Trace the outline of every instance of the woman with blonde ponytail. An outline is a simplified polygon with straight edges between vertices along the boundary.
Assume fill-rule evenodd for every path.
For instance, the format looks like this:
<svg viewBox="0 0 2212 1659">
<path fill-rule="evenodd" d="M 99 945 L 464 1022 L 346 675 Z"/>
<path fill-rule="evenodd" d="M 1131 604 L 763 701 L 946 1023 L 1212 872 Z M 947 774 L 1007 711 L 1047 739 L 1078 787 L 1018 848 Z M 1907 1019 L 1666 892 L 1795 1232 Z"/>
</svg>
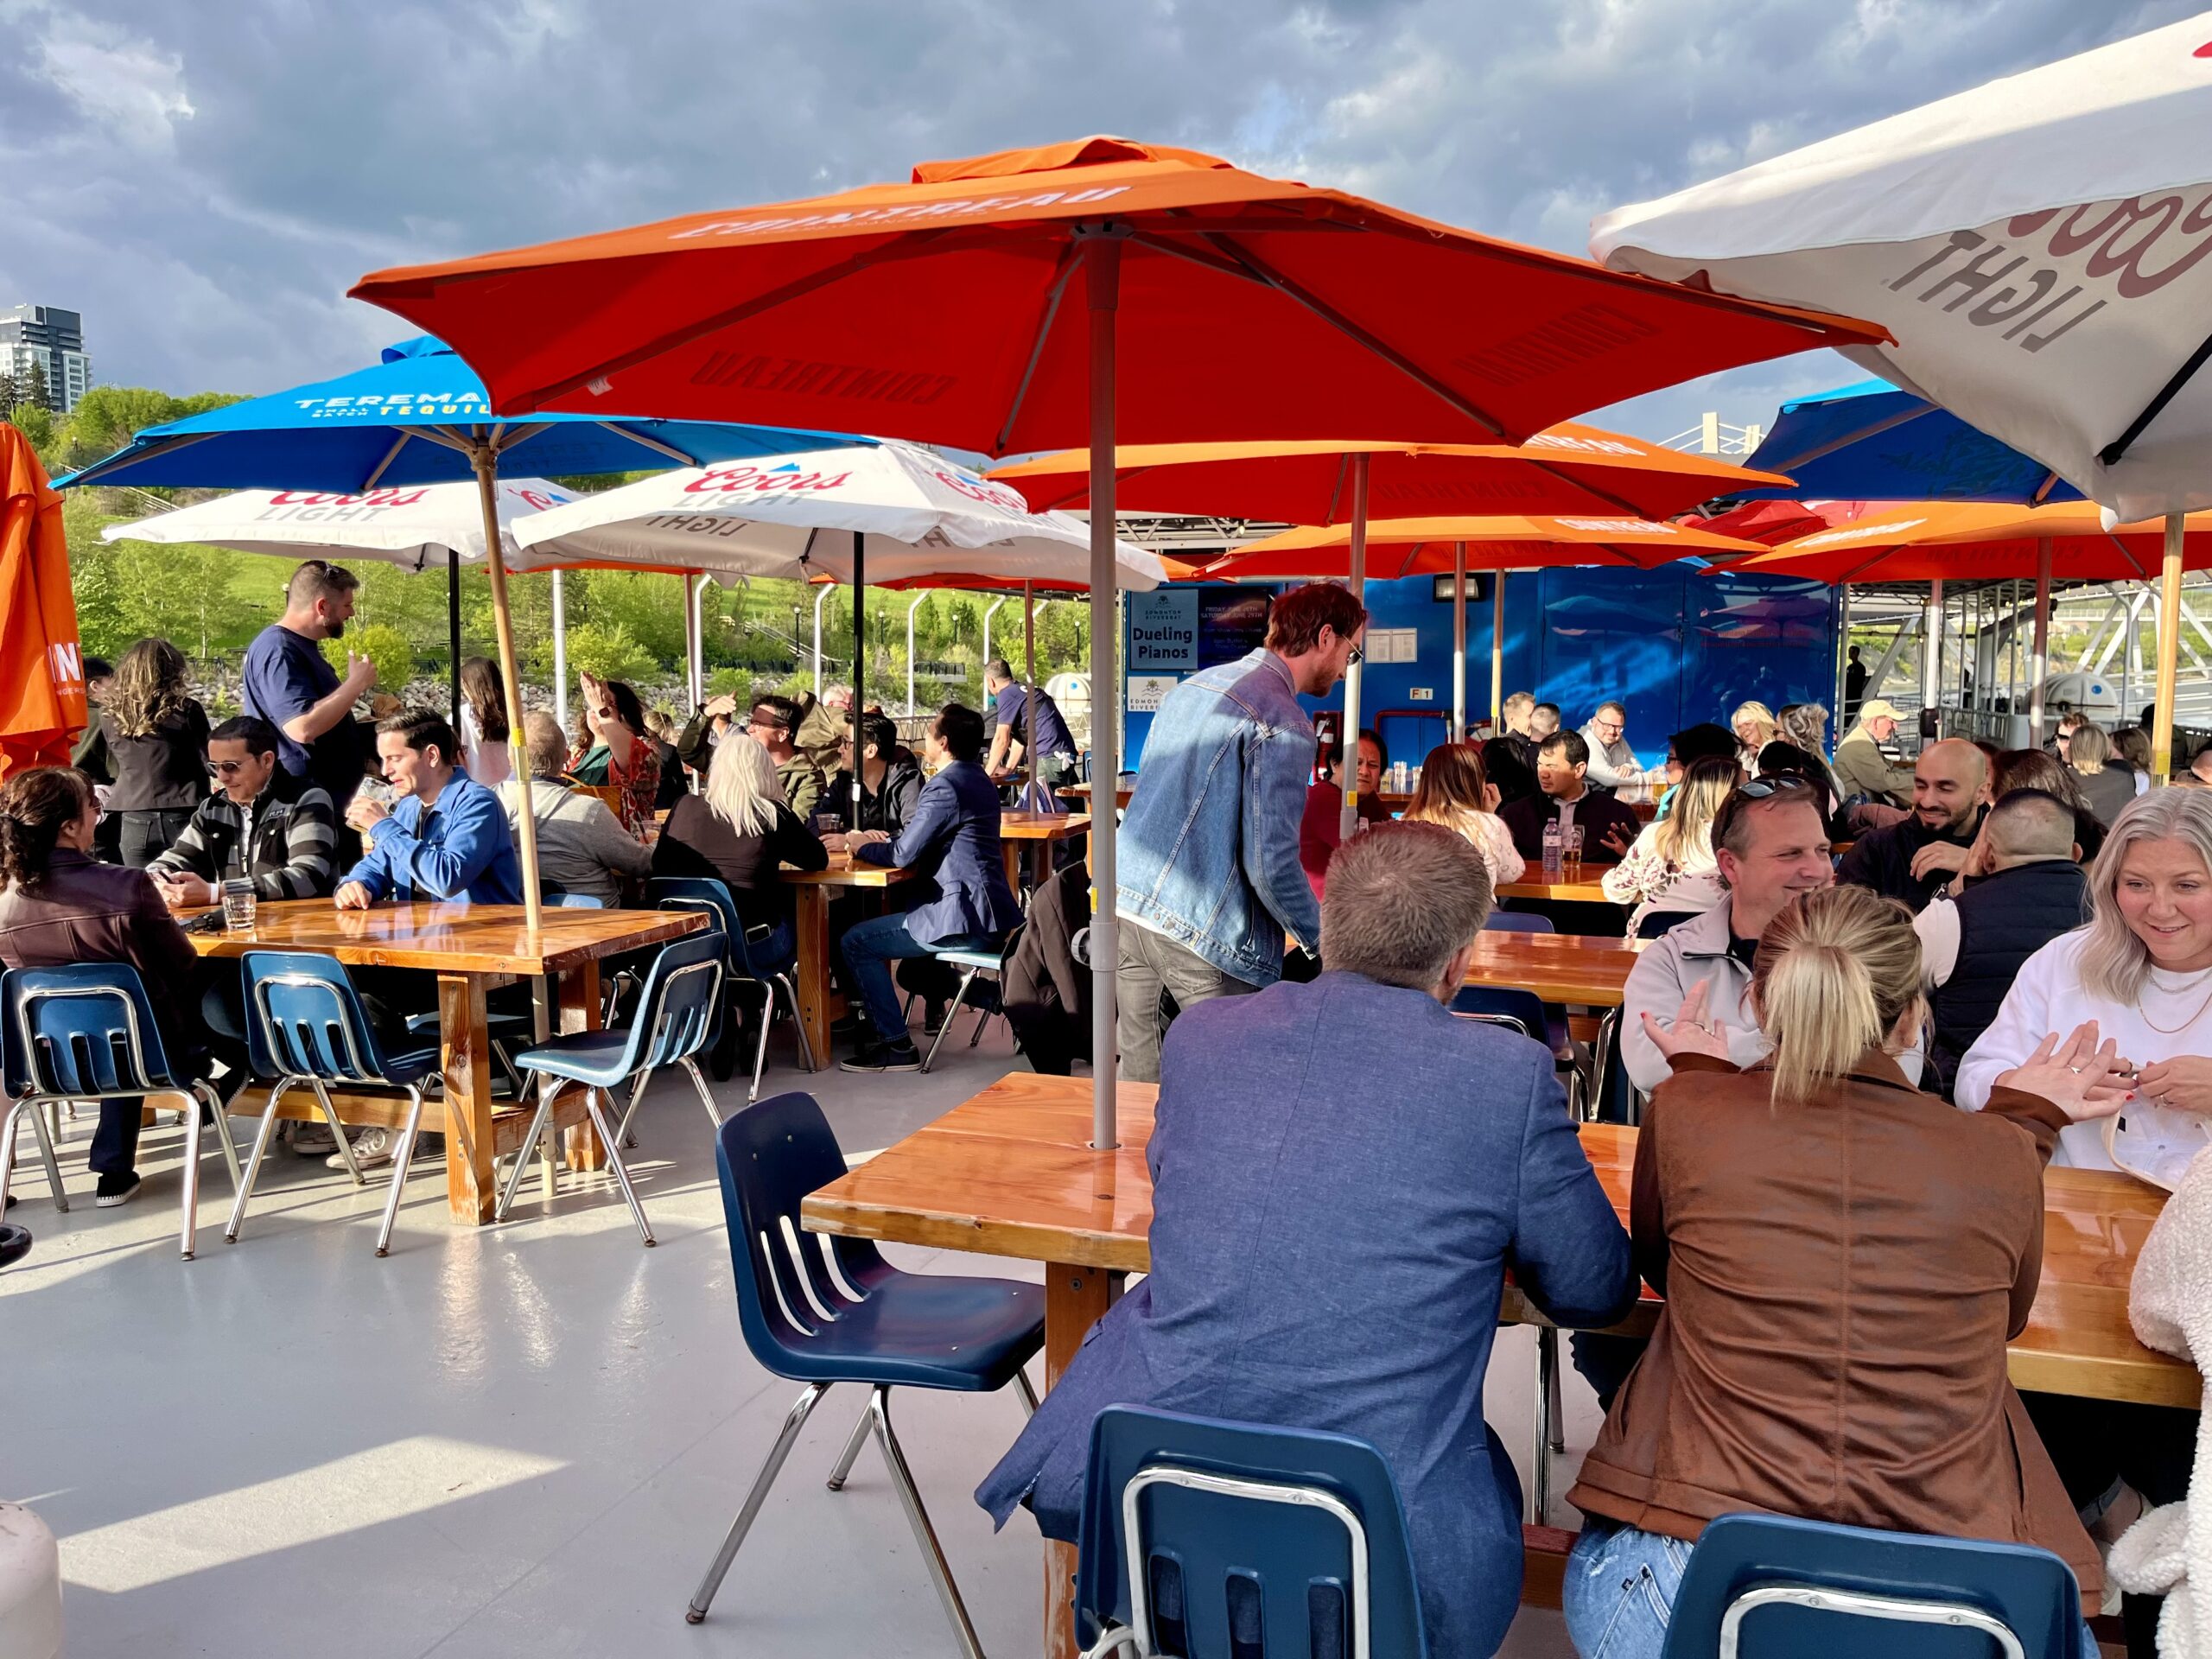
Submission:
<svg viewBox="0 0 2212 1659">
<path fill-rule="evenodd" d="M 1646 1015 L 1646 1027 L 1676 1073 L 1652 1096 L 1637 1146 L 1630 1226 L 1642 1276 L 1667 1299 L 1649 1348 L 1624 1385 L 1568 1497 L 1588 1517 L 1569 1565 L 1562 1599 L 1570 1637 L 1584 1656 L 1656 1659 L 1688 1548 L 1716 1516 L 1746 1510 L 1883 1529 L 2036 1543 L 2067 1560 L 2091 1609 L 2102 1593 L 2099 1556 L 2006 1375 L 2006 1342 L 2025 1325 L 2041 1269 L 2042 1173 L 2063 1126 L 2117 1109 L 2115 1047 L 2090 1024 L 2044 1041 L 1973 1115 L 1910 1084 L 1896 1058 L 1914 1045 L 1922 1017 L 1920 951 L 1910 911 L 1868 889 L 1846 887 L 1801 894 L 1761 934 L 1748 1003 L 1773 1052 L 1748 1071 L 1728 1062 L 1726 1034 L 1700 982 L 1669 1031 Z"/>
</svg>

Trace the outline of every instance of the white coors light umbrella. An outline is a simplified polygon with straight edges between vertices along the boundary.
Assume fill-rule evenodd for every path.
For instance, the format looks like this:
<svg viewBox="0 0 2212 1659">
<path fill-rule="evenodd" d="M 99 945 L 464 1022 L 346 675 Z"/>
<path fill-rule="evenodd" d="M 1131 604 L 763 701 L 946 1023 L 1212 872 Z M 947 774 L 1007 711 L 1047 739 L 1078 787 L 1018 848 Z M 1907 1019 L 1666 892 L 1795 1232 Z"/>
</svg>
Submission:
<svg viewBox="0 0 2212 1659">
<path fill-rule="evenodd" d="M 243 490 L 149 518 L 107 526 L 102 537 L 168 544 L 203 543 L 281 557 L 333 554 L 371 557 L 416 570 L 448 564 L 448 554 L 465 563 L 483 563 L 486 554 L 480 496 L 474 481 L 377 488 L 358 493 L 284 490 Z M 574 493 L 540 479 L 513 479 L 497 483 L 498 510 L 504 553 L 511 561 L 519 550 L 512 530 L 516 521 L 573 502 Z"/>
<path fill-rule="evenodd" d="M 1847 348 L 1847 354 L 2044 464 L 2125 521 L 2168 516 L 2154 763 L 2166 768 L 2179 614 L 2180 514 L 2212 505 L 2212 12 L 2059 62 L 2014 75 L 1654 201 L 1618 209 L 1593 221 L 1591 252 L 1608 265 L 1744 296 L 1841 312 L 1885 325 L 1895 343 Z"/>
<path fill-rule="evenodd" d="M 1065 512 L 1033 513 L 1021 494 L 916 444 L 887 441 L 874 448 L 840 448 L 670 472 L 520 520 L 513 532 L 523 549 L 514 568 L 533 569 L 582 563 L 709 573 L 721 579 L 754 576 L 806 580 L 827 575 L 854 588 L 855 707 L 864 707 L 864 588 L 869 575 L 884 582 L 959 584 L 963 579 L 1083 588 L 1090 576 L 1090 528 Z M 1147 591 L 1166 578 L 1157 556 L 1130 543 L 1116 542 L 1116 586 Z M 1027 691 L 1033 756 L 1034 686 Z M 1094 753 L 1111 751 L 1100 741 L 1094 715 Z"/>
</svg>

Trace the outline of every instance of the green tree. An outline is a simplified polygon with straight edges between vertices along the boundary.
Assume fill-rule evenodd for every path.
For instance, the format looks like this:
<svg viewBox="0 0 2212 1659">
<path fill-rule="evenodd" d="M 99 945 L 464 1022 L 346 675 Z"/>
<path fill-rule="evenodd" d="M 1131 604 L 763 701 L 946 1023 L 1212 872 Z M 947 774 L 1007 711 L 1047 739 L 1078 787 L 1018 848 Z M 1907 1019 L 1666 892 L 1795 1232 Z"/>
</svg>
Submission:
<svg viewBox="0 0 2212 1659">
<path fill-rule="evenodd" d="M 350 627 L 343 638 L 321 641 L 320 647 L 327 661 L 342 676 L 346 671 L 348 654 L 367 657 L 376 667 L 378 690 L 399 695 L 415 675 L 415 652 L 408 636 L 399 629 L 384 622 Z"/>
<path fill-rule="evenodd" d="M 86 654 L 114 658 L 130 642 L 125 626 L 118 566 L 118 547 L 100 538 L 105 519 L 87 492 L 71 492 L 65 494 L 64 523 L 82 648 Z"/>
<path fill-rule="evenodd" d="M 600 679 L 635 680 L 651 676 L 658 665 L 621 622 L 605 622 L 595 620 L 570 626 L 567 645 L 567 658 L 572 674 L 588 673 Z"/>
<path fill-rule="evenodd" d="M 570 587 L 584 589 L 586 617 L 591 623 L 625 630 L 633 645 L 658 668 L 683 663 L 685 647 L 684 578 L 654 573 L 596 570 L 584 573 Z"/>
<path fill-rule="evenodd" d="M 23 397 L 5 406 L 5 419 L 22 431 L 49 474 L 64 470 L 60 452 L 60 423 L 52 410 Z"/>
<path fill-rule="evenodd" d="M 40 406 L 51 407 L 51 391 L 50 384 L 42 362 L 35 357 L 32 361 L 29 381 L 29 390 L 26 401 Z"/>
<path fill-rule="evenodd" d="M 114 566 L 122 630 L 128 638 L 159 637 L 169 639 L 189 657 L 206 663 L 216 656 L 218 649 L 265 620 L 232 598 L 230 580 L 242 556 L 233 551 L 200 544 L 165 545 L 126 540 L 117 543 Z"/>
</svg>

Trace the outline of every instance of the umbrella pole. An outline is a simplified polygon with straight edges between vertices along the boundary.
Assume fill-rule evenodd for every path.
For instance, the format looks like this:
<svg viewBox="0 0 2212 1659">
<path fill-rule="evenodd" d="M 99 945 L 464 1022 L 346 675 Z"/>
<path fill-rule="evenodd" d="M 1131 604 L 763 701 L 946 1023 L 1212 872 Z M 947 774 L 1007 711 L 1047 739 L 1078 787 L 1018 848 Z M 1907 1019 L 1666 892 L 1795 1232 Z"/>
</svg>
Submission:
<svg viewBox="0 0 2212 1659">
<path fill-rule="evenodd" d="M 1104 1153 L 1118 1147 L 1116 989 L 1118 964 L 1116 841 L 1118 779 L 1111 713 L 1119 694 L 1116 606 L 1116 333 L 1122 240 L 1113 234 L 1086 238 L 1090 361 L 1090 492 L 1091 695 L 1093 914 L 1090 931 L 1092 976 L 1093 1149 Z"/>
<path fill-rule="evenodd" d="M 853 620 L 854 643 L 852 712 L 855 721 L 865 710 L 865 532 L 855 531 L 853 535 Z M 850 798 L 851 821 L 856 829 L 861 825 L 863 767 L 858 743 L 858 723 L 854 724 L 855 743 Z"/>
<path fill-rule="evenodd" d="M 1453 743 L 1464 741 L 1466 735 L 1466 548 L 1465 542 L 1456 543 L 1453 588 L 1453 709 L 1451 734 Z"/>
<path fill-rule="evenodd" d="M 1503 734 L 1503 665 L 1505 631 L 1505 594 L 1507 574 L 1502 568 L 1494 573 L 1491 706 L 1491 731 L 1494 736 Z"/>
<path fill-rule="evenodd" d="M 1943 581 L 1940 577 L 1931 581 L 1923 615 L 1923 709 L 1939 710 L 1942 693 L 1941 641 L 1945 607 Z M 1937 724 L 1940 736 L 1940 715 Z"/>
<path fill-rule="evenodd" d="M 457 550 L 448 547 L 448 620 L 451 711 L 453 722 L 457 730 L 461 721 L 462 701 L 461 680 L 461 619 L 459 586 L 460 555 Z"/>
<path fill-rule="evenodd" d="M 565 736 L 570 730 L 567 664 L 565 602 L 563 571 L 556 569 L 551 574 L 551 617 L 554 690 L 556 719 Z"/>
<path fill-rule="evenodd" d="M 1359 661 L 1353 660 L 1345 675 L 1344 710 L 1338 772 L 1342 794 L 1339 830 L 1341 842 L 1349 842 L 1357 831 L 1357 778 L 1358 740 L 1363 670 Z M 1363 452 L 1353 457 L 1352 476 L 1353 502 L 1350 559 L 1351 594 L 1363 607 L 1369 499 L 1370 455 Z"/>
<path fill-rule="evenodd" d="M 2182 607 L 2185 517 L 2175 512 L 2166 516 L 2157 642 L 2156 699 L 2152 736 L 2153 782 L 2160 786 L 2169 782 L 2171 770 L 2178 641 Z"/>
<path fill-rule="evenodd" d="M 2038 537 L 2032 629 L 2030 697 L 2030 745 L 2039 748 L 2044 738 L 2046 720 L 2044 684 L 2049 673 L 2048 652 L 2053 556 L 2053 538 Z"/>
<path fill-rule="evenodd" d="M 1025 671 L 1026 678 L 1024 753 L 1028 778 L 1020 798 L 1026 808 L 1049 812 L 1052 804 L 1048 798 L 1031 800 L 1032 795 L 1042 796 L 1036 746 L 1037 700 L 1033 581 L 1026 578 L 1023 584 Z"/>
<path fill-rule="evenodd" d="M 519 741 L 524 729 L 518 670 L 504 556 L 498 520 L 496 484 L 497 451 L 487 442 L 472 439 L 467 449 L 479 484 L 499 663 L 512 740 Z M 524 762 L 512 770 L 518 793 L 518 853 L 527 930 L 534 935 L 542 929 L 542 897 L 539 885 L 537 829 L 531 799 L 531 770 L 524 745 Z"/>
</svg>

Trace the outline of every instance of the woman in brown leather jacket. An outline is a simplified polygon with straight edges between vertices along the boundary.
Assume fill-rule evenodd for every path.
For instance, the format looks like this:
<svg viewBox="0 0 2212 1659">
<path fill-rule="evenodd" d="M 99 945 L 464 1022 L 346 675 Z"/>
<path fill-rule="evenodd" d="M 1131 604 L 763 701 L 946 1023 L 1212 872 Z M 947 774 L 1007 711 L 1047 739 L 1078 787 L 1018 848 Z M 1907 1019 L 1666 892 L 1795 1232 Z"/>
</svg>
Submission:
<svg viewBox="0 0 2212 1659">
<path fill-rule="evenodd" d="M 1922 1018 L 1919 945 L 1906 907 L 1860 887 L 1805 893 L 1769 925 L 1758 950 L 1751 999 L 1775 1052 L 1760 1068 L 1739 1071 L 1697 985 L 1671 1033 L 1652 1032 L 1676 1073 L 1654 1094 L 1637 1142 L 1630 1224 L 1639 1271 L 1667 1300 L 1649 1347 L 1622 1389 L 1568 1497 L 1587 1516 L 1562 1592 L 1569 1634 L 1585 1659 L 1656 1659 L 1689 1546 L 1718 1515 L 1747 1510 L 1877 1529 L 2038 1544 L 2068 1560 L 2092 1610 L 2102 1592 L 2100 1560 L 2006 1376 L 2006 1341 L 2026 1325 L 2042 1266 L 2043 1172 L 2060 1127 L 2118 1109 L 2113 1044 L 2099 1047 L 2094 1024 L 2045 1043 L 1979 1114 L 1962 1113 L 1908 1084 L 1894 1057 L 1913 1046 Z"/>
<path fill-rule="evenodd" d="M 143 870 L 95 861 L 90 853 L 101 810 L 88 778 L 73 768 L 39 767 L 16 773 L 0 789 L 0 963 L 10 969 L 50 967 L 85 962 L 126 962 L 138 969 L 172 1065 L 184 1065 L 202 980 L 196 952 Z M 128 1202 L 141 1184 L 134 1166 L 142 1106 L 135 1100 L 103 1103 L 88 1165 L 97 1176 L 96 1205 L 109 1208 Z"/>
</svg>

